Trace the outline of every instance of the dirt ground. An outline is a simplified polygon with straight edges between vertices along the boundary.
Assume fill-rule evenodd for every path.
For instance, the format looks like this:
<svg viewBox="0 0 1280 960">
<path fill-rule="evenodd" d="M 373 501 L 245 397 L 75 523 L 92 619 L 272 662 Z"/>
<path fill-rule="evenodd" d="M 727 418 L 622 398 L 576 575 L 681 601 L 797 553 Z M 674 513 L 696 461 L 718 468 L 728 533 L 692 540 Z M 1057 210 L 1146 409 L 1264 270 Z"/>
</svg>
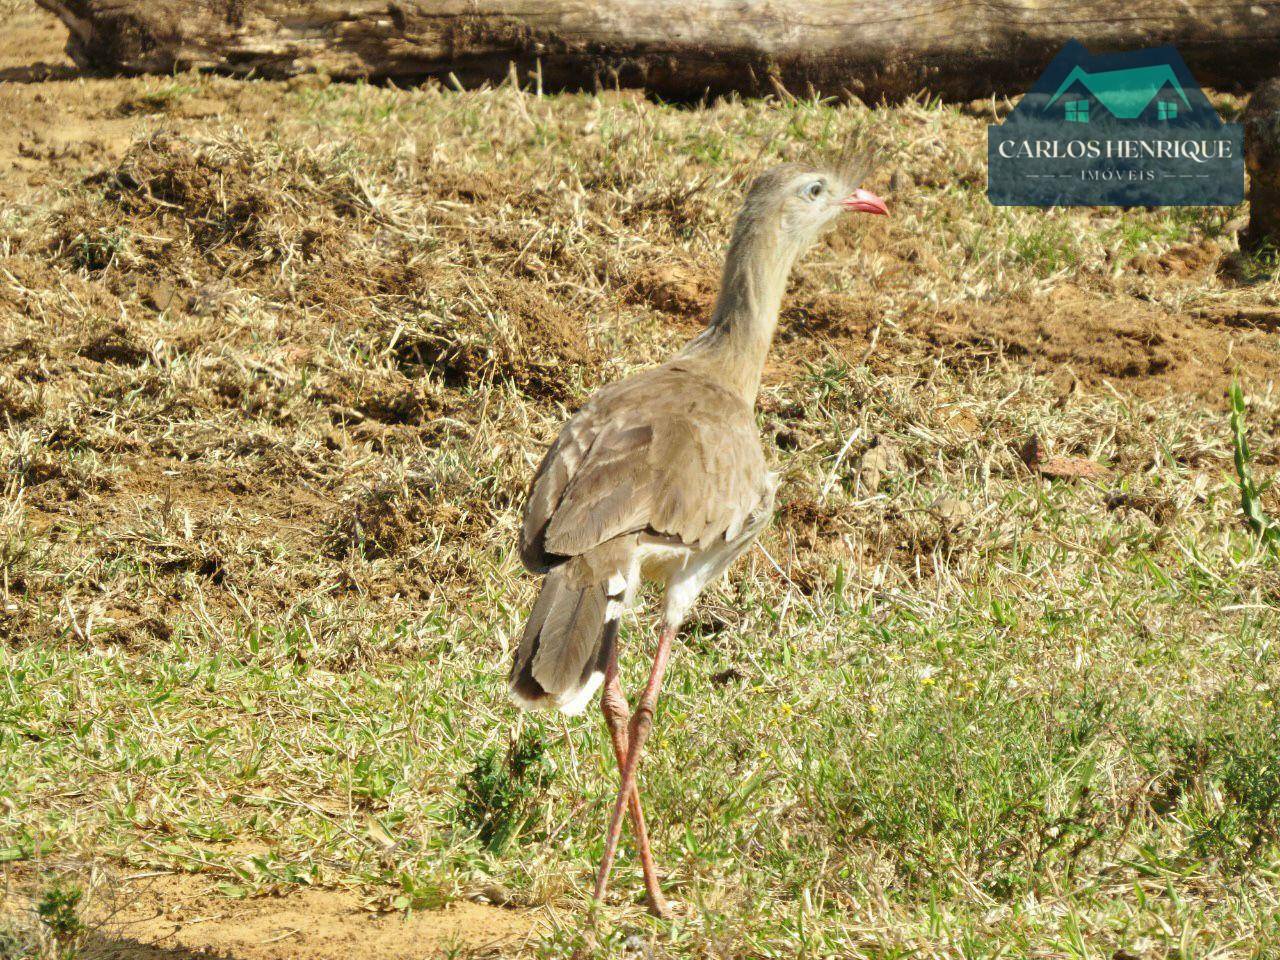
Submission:
<svg viewBox="0 0 1280 960">
<path fill-rule="evenodd" d="M 180 434 L 110 435 L 102 422 L 66 424 L 67 445 L 90 448 L 107 466 L 84 471 L 31 461 L 26 506 L 30 528 L 72 551 L 85 528 L 123 532 L 166 573 L 196 581 L 193 594 L 153 583 L 92 592 L 48 618 L 20 605 L 0 612 L 0 626 L 15 639 L 52 626 L 92 637 L 94 620 L 125 647 L 165 641 L 174 613 L 197 609 L 213 628 L 233 618 L 282 616 L 308 590 L 398 609 L 428 589 L 400 568 L 377 561 L 402 554 L 416 529 L 439 530 L 442 540 L 479 536 L 488 526 L 485 511 L 448 498 L 450 476 L 372 472 L 366 451 L 409 453 L 452 431 L 475 430 L 474 447 L 495 445 L 457 398 L 456 387 L 474 379 L 503 379 L 545 408 L 567 403 L 623 350 L 661 352 L 699 326 L 715 297 L 716 260 L 649 252 L 642 267 L 623 261 L 598 281 L 625 290 L 621 301 L 662 317 L 660 327 L 627 326 L 615 344 L 585 339 L 575 310 L 585 281 L 551 254 L 528 254 L 530 229 L 485 235 L 503 259 L 485 292 L 512 307 L 502 347 L 405 329 L 382 343 L 396 364 L 358 372 L 320 367 L 304 414 L 288 407 L 285 372 L 372 326 L 369 311 L 398 308 L 423 288 L 462 303 L 476 291 L 407 257 L 369 267 L 338 253 L 355 216 L 315 170 L 283 166 L 279 174 L 332 219 L 296 228 L 276 225 L 304 263 L 301 281 L 253 260 L 274 233 L 236 234 L 237 224 L 266 222 L 273 195 L 235 177 L 237 128 L 261 135 L 289 117 L 292 95 L 312 82 L 268 85 L 209 78 L 195 94 L 172 95 L 146 80 L 78 76 L 62 52 L 63 30 L 50 17 L 19 7 L 0 32 L 0 211 L 58 208 L 43 249 L 0 239 L 0 309 L 23 320 L 0 319 L 0 373 L 39 387 L 39 412 L 21 396 L 0 394 L 0 419 L 31 420 L 119 375 L 121 401 L 157 395 L 142 373 L 158 358 L 195 357 L 224 378 L 208 389 L 209 420 Z M 1230 224 L 1127 261 L 1124 280 L 1102 266 L 1080 275 L 1051 265 L 1026 289 L 938 301 L 919 277 L 968 267 L 938 262 L 908 229 L 875 222 L 860 239 L 878 251 L 863 288 L 830 290 L 819 268 L 798 277 L 768 377 L 772 383 L 835 357 L 889 371 L 1010 364 L 1050 379 L 1062 389 L 1199 397 L 1219 407 L 1233 373 L 1260 387 L 1280 378 L 1280 305 L 1237 278 Z M 463 901 L 410 915 L 372 913 L 360 893 L 293 887 L 277 896 L 228 900 L 208 877 L 174 874 L 131 881 L 92 945 L 100 957 L 157 959 L 215 955 L 247 960 L 361 958 L 516 952 L 542 915 Z M 429 199 L 441 227 L 474 225 L 513 204 L 535 218 L 546 197 L 497 176 L 433 180 Z M 239 450 L 259 443 L 260 469 L 251 475 L 223 454 L 225 418 L 232 410 L 304 432 L 311 445 L 245 432 Z M 69 194 L 87 182 L 99 187 L 112 215 L 135 231 L 135 266 L 114 275 L 103 210 Z M 210 326 L 209 318 L 243 290 L 273 309 L 273 326 Z M 327 558 L 327 572 L 282 587 L 269 560 L 273 549 L 296 549 Z M 683 237 L 681 197 L 648 197 L 656 230 Z M 426 579 L 448 584 L 459 561 L 445 549 L 420 561 Z M 927 167 L 895 186 L 904 203 L 936 176 Z M 158 513 L 173 522 L 155 534 L 137 532 L 138 517 Z M 195 146 L 183 138 L 216 127 L 226 138 L 215 147 Z M 173 217 L 193 225 L 189 249 L 173 242 Z M 441 372 L 440 386 L 423 387 L 411 373 L 427 367 Z M 331 303 L 323 329 L 307 326 L 312 311 Z M 843 256 L 848 238 L 836 236 L 825 254 Z M 787 407 L 765 409 L 787 431 Z M 573 389 L 564 387 L 563 369 L 576 370 Z M 956 160 L 939 146 L 938 169 Z M 171 255 L 172 272 L 154 266 Z M 229 292 L 223 273 L 243 289 Z"/>
<path fill-rule="evenodd" d="M 223 957 L 238 960 L 323 960 L 451 955 L 480 956 L 519 953 L 538 923 L 533 914 L 470 901 L 458 901 L 441 910 L 405 914 L 374 911 L 359 894 L 331 889 L 294 889 L 279 896 L 234 899 L 218 893 L 213 880 L 200 875 L 150 873 L 96 885 L 84 916 L 93 929 L 78 956 L 100 960 L 186 960 L 198 957 Z M 31 906 L 16 896 L 4 905 L 11 911 Z"/>
<path fill-rule="evenodd" d="M 475 903 L 459 902 L 440 912 L 420 912 L 407 916 L 368 911 L 357 895 L 330 890 L 303 890 L 284 896 L 238 901 L 211 894 L 207 879 L 178 876 L 137 881 L 120 892 L 129 899 L 126 906 L 102 925 L 98 946 L 105 960 L 159 960 L 194 955 L 230 956 L 243 960 L 326 960 L 337 958 L 423 956 L 463 950 L 473 953 L 515 951 L 533 927 L 533 918 L 523 913 Z M 108 938 L 114 929 L 120 938 L 112 943 Z"/>
</svg>

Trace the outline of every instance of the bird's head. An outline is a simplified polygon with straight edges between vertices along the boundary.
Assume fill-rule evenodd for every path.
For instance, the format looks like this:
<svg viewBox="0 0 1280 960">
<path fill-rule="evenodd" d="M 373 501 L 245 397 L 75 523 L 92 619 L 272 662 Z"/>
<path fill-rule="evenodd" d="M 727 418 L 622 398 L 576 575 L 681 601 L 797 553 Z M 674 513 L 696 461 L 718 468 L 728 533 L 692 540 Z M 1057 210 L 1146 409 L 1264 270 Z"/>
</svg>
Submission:
<svg viewBox="0 0 1280 960">
<path fill-rule="evenodd" d="M 860 185 L 870 164 L 864 160 L 843 164 L 831 169 L 803 164 L 790 163 L 774 167 L 758 176 L 750 187 L 735 231 L 772 236 L 778 245 L 794 255 L 804 250 L 845 213 L 888 214 L 885 201 Z"/>
</svg>

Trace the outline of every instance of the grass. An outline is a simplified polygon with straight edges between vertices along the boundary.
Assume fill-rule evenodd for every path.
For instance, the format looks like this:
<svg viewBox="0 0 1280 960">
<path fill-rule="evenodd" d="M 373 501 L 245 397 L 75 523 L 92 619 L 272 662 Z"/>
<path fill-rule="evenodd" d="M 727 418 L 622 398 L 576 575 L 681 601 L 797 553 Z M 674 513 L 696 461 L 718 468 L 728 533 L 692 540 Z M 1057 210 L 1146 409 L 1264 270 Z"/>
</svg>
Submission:
<svg viewBox="0 0 1280 960">
<path fill-rule="evenodd" d="M 1252 456 L 1247 439 L 1246 418 L 1246 404 L 1243 392 L 1238 382 L 1233 382 L 1230 391 L 1234 463 L 1240 492 L 1241 508 L 1249 526 L 1262 542 L 1274 549 L 1280 546 L 1280 527 L 1264 513 L 1262 503 L 1263 491 L 1254 480 L 1252 466 Z"/>
<path fill-rule="evenodd" d="M 1243 519 L 1220 386 L 1196 395 L 1214 371 L 1180 355 L 1187 382 L 1112 366 L 1047 311 L 1073 297 L 1111 321 L 1152 309 L 1165 325 L 1139 335 L 1175 337 L 1190 308 L 1275 304 L 1274 278 L 1239 287 L 1213 273 L 1157 273 L 1137 265 L 1199 240 L 1230 245 L 1216 213 L 996 210 L 983 199 L 980 120 L 936 102 L 872 110 L 799 100 L 672 108 L 630 97 L 277 85 L 198 78 L 112 81 L 111 95 L 159 114 L 121 157 L 61 177 L 13 214 L 0 275 L 0 470 L 0 856 L 36 886 L 61 924 L 76 869 L 198 872 L 235 900 L 315 886 L 355 889 L 376 909 L 425 912 L 497 885 L 546 922 L 530 951 L 542 956 L 634 956 L 638 938 L 658 956 L 899 957 L 1271 957 L 1280 953 L 1279 574 Z M 626 846 L 604 925 L 580 925 L 616 776 L 600 721 L 516 714 L 503 693 L 508 656 L 535 589 L 513 553 L 519 506 L 534 460 L 559 423 L 597 384 L 663 355 L 695 331 L 746 171 L 851 134 L 881 142 L 901 176 L 892 218 L 837 235 L 800 268 L 762 400 L 761 424 L 785 480 L 776 526 L 708 599 L 680 642 L 641 777 L 657 855 L 681 918 L 667 925 L 642 917 L 633 852 Z M 1274 340 L 1206 328 L 1194 344 L 1238 346 L 1251 385 L 1252 469 L 1273 470 L 1280 410 L 1264 359 Z M 1017 452 L 1033 432 L 1051 452 L 1104 462 L 1107 479 L 1063 483 L 1034 476 Z M 641 617 L 623 633 L 627 683 L 638 683 L 653 624 Z M 197 127 L 167 114 L 193 95 L 241 105 Z M 1037 333 L 1022 346 L 989 335 L 1009 318 Z M 879 449 L 876 483 L 862 466 Z"/>
<path fill-rule="evenodd" d="M 545 768 L 545 748 L 538 738 L 524 737 L 512 744 L 502 759 L 495 748 L 489 748 L 480 754 L 475 765 L 462 781 L 463 804 L 462 817 L 473 825 L 480 843 L 492 853 L 500 855 L 507 851 L 511 843 L 534 817 L 536 799 L 544 786 Z"/>
</svg>

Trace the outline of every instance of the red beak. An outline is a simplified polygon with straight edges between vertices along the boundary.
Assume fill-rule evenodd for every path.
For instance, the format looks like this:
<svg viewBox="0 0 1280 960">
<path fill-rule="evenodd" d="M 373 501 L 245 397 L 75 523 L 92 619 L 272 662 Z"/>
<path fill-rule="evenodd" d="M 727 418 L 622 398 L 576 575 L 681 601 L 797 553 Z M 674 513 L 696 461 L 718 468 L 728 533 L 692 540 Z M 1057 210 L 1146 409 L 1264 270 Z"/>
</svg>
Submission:
<svg viewBox="0 0 1280 960">
<path fill-rule="evenodd" d="M 842 207 L 847 210 L 882 215 L 887 215 L 888 211 L 885 202 L 877 195 L 864 189 L 859 188 L 840 202 Z"/>
</svg>

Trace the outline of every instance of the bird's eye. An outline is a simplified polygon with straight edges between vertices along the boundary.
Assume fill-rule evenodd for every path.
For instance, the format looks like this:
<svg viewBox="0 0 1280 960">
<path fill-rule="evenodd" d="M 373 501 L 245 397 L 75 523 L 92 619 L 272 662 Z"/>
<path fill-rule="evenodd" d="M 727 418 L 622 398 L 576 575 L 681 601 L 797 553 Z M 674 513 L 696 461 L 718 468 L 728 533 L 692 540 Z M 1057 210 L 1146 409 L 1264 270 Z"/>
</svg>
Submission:
<svg viewBox="0 0 1280 960">
<path fill-rule="evenodd" d="M 811 201 L 817 200 L 825 191 L 825 183 L 822 181 L 815 181 L 804 188 L 803 193 L 804 197 Z"/>
</svg>

